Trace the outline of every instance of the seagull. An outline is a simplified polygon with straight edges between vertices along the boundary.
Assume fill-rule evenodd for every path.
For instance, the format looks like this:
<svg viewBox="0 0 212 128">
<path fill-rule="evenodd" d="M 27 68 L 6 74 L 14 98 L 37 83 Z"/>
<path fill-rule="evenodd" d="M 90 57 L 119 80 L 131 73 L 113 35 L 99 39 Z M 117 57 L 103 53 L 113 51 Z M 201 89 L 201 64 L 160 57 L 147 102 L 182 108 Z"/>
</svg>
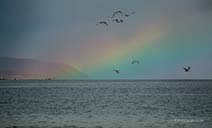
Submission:
<svg viewBox="0 0 212 128">
<path fill-rule="evenodd" d="M 183 69 L 186 71 L 184 72 L 189 72 L 191 68 L 190 66 L 186 68 L 184 67 Z"/>
<path fill-rule="evenodd" d="M 114 19 L 111 21 L 115 22 L 114 21 L 118 23 L 123 23 L 123 20 L 122 19 L 118 20 L 120 19 Z"/>
<path fill-rule="evenodd" d="M 129 14 L 125 14 L 125 17 L 129 17 L 130 15 Z"/>
<path fill-rule="evenodd" d="M 135 14 L 135 12 L 130 13 L 132 14 L 125 14 L 124 13 L 125 17 L 129 17 L 131 15 Z"/>
<path fill-rule="evenodd" d="M 120 72 L 120 70 L 114 69 L 113 71 L 117 73 L 118 75 Z"/>
<path fill-rule="evenodd" d="M 117 11 L 113 13 L 112 18 L 117 14 L 123 14 L 123 12 L 121 11 Z"/>
<path fill-rule="evenodd" d="M 133 60 L 131 63 L 131 64 L 140 63 L 140 61 L 138 60 Z"/>
<path fill-rule="evenodd" d="M 107 26 L 108 26 L 108 23 L 105 21 L 100 21 L 95 25 L 104 24 Z"/>
</svg>

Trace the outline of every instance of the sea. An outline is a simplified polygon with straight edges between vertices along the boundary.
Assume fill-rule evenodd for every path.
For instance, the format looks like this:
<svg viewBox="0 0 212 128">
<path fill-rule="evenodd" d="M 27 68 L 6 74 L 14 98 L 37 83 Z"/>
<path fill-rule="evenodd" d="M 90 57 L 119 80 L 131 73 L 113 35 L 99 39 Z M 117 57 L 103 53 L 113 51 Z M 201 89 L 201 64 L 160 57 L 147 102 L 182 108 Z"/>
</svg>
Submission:
<svg viewBox="0 0 212 128">
<path fill-rule="evenodd" d="M 18 80 L 9 81 L 3 80 L 0 83 L 0 128 L 212 128 L 212 81 L 208 80 L 109 80 L 105 81 L 101 80 L 69 80 L 42 80 L 44 81 L 28 80 L 24 81 Z"/>
</svg>

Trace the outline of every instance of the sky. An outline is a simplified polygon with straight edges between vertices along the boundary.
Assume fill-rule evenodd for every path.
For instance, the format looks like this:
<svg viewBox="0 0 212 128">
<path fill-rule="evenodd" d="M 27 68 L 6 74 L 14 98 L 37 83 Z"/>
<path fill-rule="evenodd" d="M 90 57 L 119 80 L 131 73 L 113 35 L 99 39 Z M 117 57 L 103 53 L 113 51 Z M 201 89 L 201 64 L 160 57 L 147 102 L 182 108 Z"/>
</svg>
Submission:
<svg viewBox="0 0 212 128">
<path fill-rule="evenodd" d="M 0 56 L 5 56 L 21 58 L 29 58 L 54 62 L 58 62 L 71 65 L 79 69 L 87 75 L 89 79 L 212 79 L 212 4 L 211 0 L 85 0 L 0 0 Z M 120 24 L 113 22 L 111 17 L 113 12 L 120 10 L 127 14 L 131 14 L 134 10 L 136 13 L 128 17 L 118 15 L 115 17 L 123 19 L 123 23 Z M 98 21 L 106 20 L 110 26 L 100 25 L 96 25 Z M 183 67 L 192 66 L 191 71 L 187 73 L 183 72 Z M 131 61 L 136 59 L 141 63 L 132 65 Z M 113 69 L 120 69 L 120 74 L 113 73 Z"/>
</svg>

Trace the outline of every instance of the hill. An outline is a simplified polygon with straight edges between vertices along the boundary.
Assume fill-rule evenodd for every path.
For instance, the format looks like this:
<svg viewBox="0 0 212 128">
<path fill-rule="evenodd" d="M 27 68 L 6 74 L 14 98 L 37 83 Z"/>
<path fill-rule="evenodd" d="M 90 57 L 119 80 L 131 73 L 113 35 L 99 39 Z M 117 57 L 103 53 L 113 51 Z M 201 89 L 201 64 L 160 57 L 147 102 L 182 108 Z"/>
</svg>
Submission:
<svg viewBox="0 0 212 128">
<path fill-rule="evenodd" d="M 0 77 L 3 78 L 3 77 L 9 79 L 46 79 L 51 78 L 66 79 L 83 78 L 87 76 L 79 70 L 72 66 L 65 64 L 49 62 L 36 60 L 32 59 L 20 58 L 4 57 L 0 57 Z"/>
</svg>

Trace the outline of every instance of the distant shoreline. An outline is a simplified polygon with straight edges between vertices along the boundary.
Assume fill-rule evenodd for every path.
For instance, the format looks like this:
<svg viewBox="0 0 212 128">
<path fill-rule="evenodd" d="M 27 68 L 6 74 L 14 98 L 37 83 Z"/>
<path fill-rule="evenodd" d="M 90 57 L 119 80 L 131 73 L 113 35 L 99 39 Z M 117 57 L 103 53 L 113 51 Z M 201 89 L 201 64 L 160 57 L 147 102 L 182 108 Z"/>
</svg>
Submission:
<svg viewBox="0 0 212 128">
<path fill-rule="evenodd" d="M 212 79 L 95 79 L 97 80 L 93 79 L 55 79 L 51 80 L 43 79 L 21 79 L 11 80 L 3 79 L 5 80 L 0 80 L 1 81 L 113 81 L 117 82 L 122 81 L 120 82 L 127 81 L 125 82 L 130 81 L 212 81 Z"/>
</svg>

